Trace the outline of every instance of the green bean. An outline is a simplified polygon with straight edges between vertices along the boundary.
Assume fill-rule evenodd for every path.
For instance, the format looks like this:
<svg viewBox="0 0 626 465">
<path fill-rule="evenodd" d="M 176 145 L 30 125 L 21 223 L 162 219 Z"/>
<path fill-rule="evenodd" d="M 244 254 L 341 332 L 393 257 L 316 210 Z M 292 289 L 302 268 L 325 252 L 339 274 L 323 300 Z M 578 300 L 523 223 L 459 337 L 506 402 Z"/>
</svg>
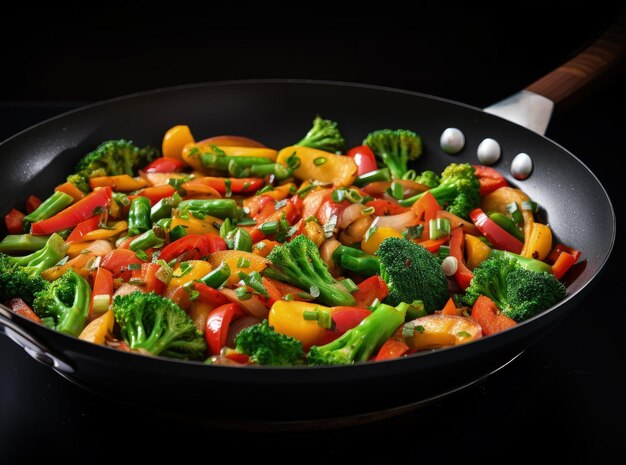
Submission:
<svg viewBox="0 0 626 465">
<path fill-rule="evenodd" d="M 368 184 L 373 182 L 384 181 L 391 181 L 391 171 L 387 168 L 372 171 L 361 175 L 357 177 L 354 183 L 357 187 L 362 187 Z"/>
<path fill-rule="evenodd" d="M 160 228 L 156 227 L 145 232 L 134 239 L 130 244 L 129 248 L 133 251 L 144 250 L 150 248 L 157 248 L 162 247 L 165 241 L 166 235 L 165 231 Z"/>
<path fill-rule="evenodd" d="M 246 251 L 247 252 L 252 252 L 252 239 L 250 235 L 246 230 L 241 228 L 237 228 L 236 232 L 234 234 L 233 240 L 234 250 Z"/>
<path fill-rule="evenodd" d="M 155 222 L 161 219 L 170 217 L 171 215 L 172 209 L 178 206 L 182 200 L 182 198 L 177 192 L 170 197 L 167 197 L 160 200 L 151 208 L 150 215 L 150 221 Z"/>
<path fill-rule="evenodd" d="M 226 262 L 222 262 L 219 266 L 200 279 L 203 283 L 212 288 L 217 289 L 224 284 L 231 274 L 230 268 Z"/>
<path fill-rule="evenodd" d="M 192 213 L 197 212 L 204 215 L 208 215 L 223 219 L 228 218 L 238 218 L 240 215 L 240 210 L 235 200 L 231 199 L 212 199 L 204 200 L 195 199 L 182 201 L 177 207 L 182 210 L 187 210 Z"/>
<path fill-rule="evenodd" d="M 74 201 L 73 197 L 61 191 L 57 191 L 49 197 L 34 211 L 27 215 L 23 219 L 25 223 L 31 223 L 50 218 L 70 205 Z"/>
</svg>

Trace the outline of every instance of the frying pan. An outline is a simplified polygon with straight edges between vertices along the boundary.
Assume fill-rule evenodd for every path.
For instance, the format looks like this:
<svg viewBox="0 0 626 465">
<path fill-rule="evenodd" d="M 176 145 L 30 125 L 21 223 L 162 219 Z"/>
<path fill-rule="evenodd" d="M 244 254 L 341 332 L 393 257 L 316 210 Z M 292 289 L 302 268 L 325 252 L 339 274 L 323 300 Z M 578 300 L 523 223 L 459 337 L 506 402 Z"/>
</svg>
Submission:
<svg viewBox="0 0 626 465">
<path fill-rule="evenodd" d="M 615 217 L 609 197 L 598 180 L 582 162 L 558 144 L 542 136 L 554 105 L 558 109 L 615 62 L 623 49 L 622 39 L 611 32 L 581 55 L 518 94 L 486 110 L 414 92 L 365 85 L 318 81 L 284 80 L 222 82 L 157 90 L 99 103 L 50 119 L 10 138 L 0 145 L 0 212 L 22 204 L 30 194 L 45 196 L 62 180 L 82 155 L 106 139 L 129 138 L 140 144 L 158 144 L 165 130 L 175 124 L 188 124 L 197 135 L 232 133 L 259 139 L 272 147 L 281 147 L 299 139 L 315 113 L 339 121 L 349 145 L 358 143 L 369 131 L 383 127 L 403 127 L 413 129 L 423 137 L 425 155 L 412 168 L 440 170 L 451 162 L 476 163 L 476 148 L 484 138 L 493 137 L 501 144 L 503 155 L 495 168 L 541 204 L 540 219 L 549 223 L 557 240 L 583 251 L 583 260 L 567 274 L 567 299 L 547 311 L 505 332 L 467 344 L 384 362 L 335 367 L 309 367 L 295 368 L 208 366 L 198 363 L 143 356 L 94 345 L 53 331 L 24 319 L 0 305 L 0 330 L 34 358 L 71 381 L 98 393 L 177 415 L 216 421 L 223 425 L 336 425 L 346 418 L 376 419 L 399 413 L 475 383 L 510 362 L 530 344 L 551 329 L 575 307 L 597 279 L 611 253 L 615 237 Z M 452 157 L 439 148 L 439 136 L 447 126 L 462 129 L 467 141 L 462 152 Z M 520 151 L 532 155 L 535 170 L 526 181 L 517 181 L 510 176 L 510 162 Z M 220 393 L 224 401 L 202 404 L 187 401 L 192 393 Z"/>
</svg>

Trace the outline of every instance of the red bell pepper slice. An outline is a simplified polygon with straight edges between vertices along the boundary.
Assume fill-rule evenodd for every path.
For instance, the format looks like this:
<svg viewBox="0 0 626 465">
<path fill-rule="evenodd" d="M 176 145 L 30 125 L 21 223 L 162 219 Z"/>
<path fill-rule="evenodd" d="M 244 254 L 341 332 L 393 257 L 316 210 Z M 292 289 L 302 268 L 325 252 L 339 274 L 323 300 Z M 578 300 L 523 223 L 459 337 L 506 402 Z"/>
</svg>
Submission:
<svg viewBox="0 0 626 465">
<path fill-rule="evenodd" d="M 129 268 L 130 265 L 142 264 L 144 262 L 136 256 L 135 252 L 128 249 L 118 249 L 113 250 L 104 256 L 99 266 L 106 269 L 112 273 L 114 277 L 120 277 L 126 281 L 127 281 L 131 278 L 132 272 Z"/>
<path fill-rule="evenodd" d="M 517 254 L 521 253 L 523 247 L 523 243 L 498 225 L 486 215 L 481 208 L 477 208 L 468 213 L 471 219 L 479 230 L 496 248 L 512 252 Z"/>
<path fill-rule="evenodd" d="M 281 300 L 284 296 L 289 294 L 293 296 L 294 300 L 299 301 L 306 300 L 298 295 L 303 292 L 303 290 L 289 284 L 263 276 L 262 279 L 262 284 L 268 292 L 269 296 L 264 302 L 269 308 L 277 301 Z M 259 296 L 263 301 L 263 296 Z"/>
<path fill-rule="evenodd" d="M 114 291 L 113 276 L 111 272 L 105 268 L 101 267 L 98 267 L 94 281 L 88 317 L 88 321 L 91 321 L 100 315 L 95 315 L 93 311 L 94 297 L 100 295 L 110 295 L 109 305 L 111 303 L 112 297 Z"/>
<path fill-rule="evenodd" d="M 510 186 L 506 180 L 498 171 L 493 168 L 481 165 L 472 165 L 475 169 L 475 173 L 478 178 L 480 185 L 480 195 L 483 196 L 488 194 L 496 190 L 501 187 Z"/>
<path fill-rule="evenodd" d="M 555 262 L 552 266 L 553 273 L 557 279 L 561 279 L 568 270 L 575 264 L 577 260 L 574 255 L 564 251 L 562 251 L 559 256 Z"/>
<path fill-rule="evenodd" d="M 23 219 L 26 215 L 13 207 L 5 216 L 5 222 L 7 230 L 10 234 L 21 234 L 24 232 Z"/>
<path fill-rule="evenodd" d="M 358 168 L 358 175 L 368 173 L 377 169 L 377 166 L 375 156 L 372 150 L 368 146 L 364 145 L 360 145 L 349 149 L 346 155 L 354 160 Z"/>
<path fill-rule="evenodd" d="M 138 280 L 141 291 L 147 293 L 153 292 L 159 295 L 165 290 L 165 283 L 157 278 L 157 272 L 162 266 L 156 263 L 142 263 L 140 269 L 132 269 L 131 280 L 134 282 Z"/>
<path fill-rule="evenodd" d="M 256 226 L 245 226 L 244 228 L 250 235 L 253 243 L 258 242 L 266 237 L 259 229 L 258 227 L 264 223 L 269 222 L 282 220 L 284 214 L 284 216 L 289 225 L 292 225 L 298 217 L 298 212 L 292 201 L 286 203 L 283 207 L 278 210 L 275 210 L 274 205 L 266 205 L 260 213 L 254 218 L 256 222 Z"/>
<path fill-rule="evenodd" d="M 255 192 L 265 185 L 265 180 L 262 178 L 229 178 L 209 177 L 205 177 L 197 180 L 196 182 L 199 182 L 214 189 L 218 192 L 223 195 L 227 192 L 227 183 L 230 183 L 230 191 L 234 193 L 250 193 Z"/>
<path fill-rule="evenodd" d="M 140 196 L 148 198 L 150 201 L 152 207 L 159 201 L 164 198 L 171 197 L 176 191 L 172 186 L 168 185 L 161 186 L 147 187 L 139 191 L 137 194 L 128 196 L 129 200 L 131 201 Z"/>
<path fill-rule="evenodd" d="M 177 258 L 180 260 L 196 260 L 209 255 L 214 252 L 227 249 L 227 244 L 221 237 L 211 234 L 188 234 L 166 246 L 158 257 L 168 262 Z"/>
<path fill-rule="evenodd" d="M 31 195 L 27 200 L 25 205 L 26 211 L 29 214 L 36 210 L 41 204 L 42 202 L 39 198 L 33 195 Z"/>
<path fill-rule="evenodd" d="M 377 355 L 375 356 L 374 361 L 378 361 L 394 359 L 399 358 L 408 353 L 410 349 L 408 345 L 402 341 L 394 339 L 388 339 L 383 345 L 380 349 Z"/>
<path fill-rule="evenodd" d="M 436 219 L 438 210 L 439 212 L 442 208 L 441 206 L 437 201 L 435 197 L 428 190 L 424 194 L 412 207 L 415 213 L 416 213 L 417 221 L 425 221 L 427 226 L 431 219 Z"/>
<path fill-rule="evenodd" d="M 219 291 L 203 283 L 199 282 L 194 282 L 194 286 L 199 295 L 197 300 L 212 306 L 217 307 L 231 302 L 226 296 Z"/>
<path fill-rule="evenodd" d="M 498 308 L 494 302 L 484 295 L 480 295 L 472 307 L 471 318 L 481 326 L 483 334 L 485 336 L 499 332 L 516 325 L 517 323 L 512 319 L 500 313 Z"/>
<path fill-rule="evenodd" d="M 243 316 L 245 313 L 241 307 L 234 303 L 228 303 L 212 310 L 209 314 L 206 322 L 205 331 L 205 338 L 209 351 L 209 355 L 217 355 L 226 344 L 231 321 L 237 317 Z"/>
<path fill-rule="evenodd" d="M 369 316 L 372 312 L 370 310 L 358 307 L 343 306 L 333 307 L 331 317 L 335 325 L 335 332 L 344 333 L 360 324 L 362 320 Z"/>
<path fill-rule="evenodd" d="M 579 250 L 566 246 L 562 244 L 557 244 L 551 252 L 548 257 L 548 262 L 555 263 L 558 259 L 561 253 L 562 252 L 566 252 L 572 255 L 577 262 L 581 255 L 581 253 Z"/>
<path fill-rule="evenodd" d="M 100 221 L 100 214 L 79 223 L 72 231 L 66 240 L 66 243 L 70 244 L 79 240 L 86 234 L 98 228 Z"/>
<path fill-rule="evenodd" d="M 109 206 L 112 198 L 112 189 L 109 187 L 104 187 L 93 192 L 50 218 L 33 223 L 31 227 L 31 233 L 34 235 L 40 235 L 49 234 L 75 226 L 81 222 L 93 216 L 97 208 L 105 208 Z"/>
<path fill-rule="evenodd" d="M 463 290 L 468 288 L 473 277 L 472 271 L 465 265 L 464 252 L 465 243 L 462 229 L 457 227 L 451 230 L 449 246 L 450 248 L 450 255 L 457 259 L 457 270 L 454 276 L 457 283 Z"/>
<path fill-rule="evenodd" d="M 169 157 L 162 157 L 154 160 L 143 169 L 144 172 L 149 173 L 169 173 L 181 171 L 187 165 L 181 160 Z"/>
<path fill-rule="evenodd" d="M 37 323 L 41 323 L 41 320 L 29 306 L 20 298 L 12 298 L 7 302 L 7 306 L 14 312 L 19 315 L 32 321 Z"/>
<path fill-rule="evenodd" d="M 225 355 L 225 357 L 233 361 L 234 362 L 245 365 L 248 364 L 250 359 L 248 355 L 236 352 L 230 352 Z"/>
<path fill-rule="evenodd" d="M 409 208 L 403 207 L 395 202 L 380 199 L 378 200 L 373 200 L 366 203 L 366 207 L 373 207 L 374 211 L 373 216 L 387 216 L 399 214 L 409 211 Z"/>
<path fill-rule="evenodd" d="M 440 247 L 445 244 L 448 240 L 448 236 L 437 239 L 428 239 L 417 243 L 426 248 L 430 252 L 434 254 L 438 254 Z"/>
<path fill-rule="evenodd" d="M 264 194 L 261 195 L 250 197 L 244 200 L 243 204 L 249 211 L 249 216 L 254 219 L 264 211 L 269 211 L 269 205 L 273 209 L 275 204 L 275 200 L 271 196 Z M 266 216 L 270 215 L 269 214 L 265 215 Z"/>
<path fill-rule="evenodd" d="M 384 280 L 379 275 L 374 275 L 361 282 L 358 286 L 358 290 L 352 294 L 356 301 L 355 307 L 368 308 L 377 299 L 381 302 L 388 296 L 388 287 Z"/>
</svg>

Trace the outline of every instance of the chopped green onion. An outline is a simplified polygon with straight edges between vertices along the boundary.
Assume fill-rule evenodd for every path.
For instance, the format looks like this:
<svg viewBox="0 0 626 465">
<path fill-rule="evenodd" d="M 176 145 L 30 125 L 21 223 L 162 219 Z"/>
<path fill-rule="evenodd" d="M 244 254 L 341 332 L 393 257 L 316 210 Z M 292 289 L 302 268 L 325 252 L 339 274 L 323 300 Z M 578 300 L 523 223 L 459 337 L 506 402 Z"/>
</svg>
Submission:
<svg viewBox="0 0 626 465">
<path fill-rule="evenodd" d="M 427 315 L 427 313 L 424 306 L 423 301 L 419 300 L 414 300 L 409 306 L 407 310 L 406 318 L 410 320 L 421 317 Z"/>
<path fill-rule="evenodd" d="M 438 255 L 440 259 L 444 259 L 450 255 L 450 247 L 446 245 L 441 245 L 443 246 L 440 246 Z"/>
<path fill-rule="evenodd" d="M 315 223 L 319 224 L 319 220 L 314 216 L 310 216 L 305 219 L 305 223 L 311 222 L 315 222 Z"/>
<path fill-rule="evenodd" d="M 410 180 L 412 181 L 416 179 L 417 175 L 416 171 L 412 169 L 408 170 L 402 177 L 403 180 Z"/>
<path fill-rule="evenodd" d="M 293 170 L 295 170 L 300 167 L 301 163 L 301 162 L 300 158 L 296 156 L 296 151 L 294 151 L 286 160 L 287 165 Z"/>
<path fill-rule="evenodd" d="M 370 207 L 363 208 L 361 212 L 364 215 L 370 215 L 374 213 L 375 212 L 375 208 L 372 206 L 368 206 Z"/>
<path fill-rule="evenodd" d="M 135 252 L 135 256 L 139 259 L 143 261 L 147 261 L 149 258 L 147 252 L 145 252 L 145 250 L 140 249 Z"/>
<path fill-rule="evenodd" d="M 328 329 L 332 327 L 333 322 L 330 313 L 328 309 L 323 309 L 316 307 L 312 310 L 303 310 L 303 319 L 310 321 L 317 321 L 318 326 Z"/>
<path fill-rule="evenodd" d="M 313 162 L 315 166 L 320 166 L 326 163 L 327 162 L 327 158 L 325 157 L 318 157 L 314 159 Z"/>
<path fill-rule="evenodd" d="M 224 197 L 229 198 L 232 196 L 231 184 L 232 184 L 230 179 L 224 179 L 225 191 Z"/>
<path fill-rule="evenodd" d="M 378 228 L 378 227 L 374 225 L 374 222 L 366 232 L 364 236 L 364 240 L 367 241 L 369 240 L 371 236 L 377 232 Z"/>
<path fill-rule="evenodd" d="M 200 292 L 195 288 L 195 283 L 194 281 L 190 281 L 186 283 L 183 286 L 184 291 L 188 294 L 191 301 L 197 300 L 200 296 Z"/>
<path fill-rule="evenodd" d="M 118 206 L 123 207 L 129 206 L 131 202 L 127 195 L 124 194 L 119 192 L 113 192 L 112 197 Z"/>
<path fill-rule="evenodd" d="M 127 267 L 128 270 L 137 270 L 141 269 L 141 264 L 137 263 L 130 263 L 132 264 L 128 264 Z"/>
<path fill-rule="evenodd" d="M 93 295 L 93 303 L 92 308 L 93 312 L 97 314 L 106 312 L 110 305 L 111 299 L 111 295 L 106 294 Z"/>
<path fill-rule="evenodd" d="M 371 310 L 373 310 L 380 304 L 380 300 L 377 298 L 374 299 L 374 300 L 368 308 Z"/>
<path fill-rule="evenodd" d="M 315 310 L 304 310 L 303 313 L 303 318 L 306 320 L 310 321 L 319 320 L 319 311 Z"/>
<path fill-rule="evenodd" d="M 339 203 L 343 201 L 346 195 L 346 189 L 342 188 L 334 190 L 331 194 L 331 198 L 334 202 Z"/>
<path fill-rule="evenodd" d="M 180 225 L 178 225 L 171 229 L 169 233 L 170 241 L 173 242 L 183 237 L 187 234 L 186 230 L 184 226 L 179 224 Z"/>
<path fill-rule="evenodd" d="M 355 189 L 350 189 L 348 190 L 347 190 L 345 195 L 346 199 L 352 203 L 361 203 L 363 199 L 363 197 L 360 193 L 360 192 Z"/>
<path fill-rule="evenodd" d="M 415 331 L 418 331 L 420 333 L 424 333 L 425 331 L 425 330 L 424 326 L 420 325 L 416 325 L 415 327 Z"/>
<path fill-rule="evenodd" d="M 410 338 L 414 337 L 415 333 L 415 327 L 414 323 L 410 322 L 409 323 L 405 323 L 403 327 L 402 328 L 402 337 L 405 338 Z"/>
<path fill-rule="evenodd" d="M 254 226 L 257 224 L 255 220 L 249 217 L 245 217 L 237 221 L 237 225 L 240 226 Z"/>
<path fill-rule="evenodd" d="M 241 286 L 235 290 L 235 293 L 237 297 L 240 301 L 249 300 L 252 296 L 252 295 L 247 289 L 245 286 Z"/>
<path fill-rule="evenodd" d="M 437 239 L 448 236 L 450 234 L 451 226 L 450 221 L 445 218 L 437 218 L 429 220 L 430 239 L 432 240 Z"/>
<path fill-rule="evenodd" d="M 512 202 L 510 203 L 505 206 L 507 213 L 509 213 L 514 221 L 518 224 L 523 222 L 523 217 L 520 211 L 516 202 Z"/>
<path fill-rule="evenodd" d="M 155 274 L 155 277 L 166 285 L 170 282 L 173 275 L 173 271 L 171 267 L 163 260 L 159 260 L 157 263 L 161 266 Z"/>
<path fill-rule="evenodd" d="M 250 260 L 246 258 L 240 256 L 237 262 L 237 267 L 240 268 L 249 268 L 250 266 Z"/>
<path fill-rule="evenodd" d="M 258 229 L 264 234 L 267 235 L 271 235 L 276 234 L 279 230 L 279 222 L 277 221 L 270 221 L 260 225 Z"/>
<path fill-rule="evenodd" d="M 309 294 L 314 298 L 315 298 L 319 297 L 320 293 L 320 291 L 318 287 L 316 286 L 311 286 L 309 290 Z"/>
<path fill-rule="evenodd" d="M 536 202 L 530 201 L 523 201 L 521 205 L 522 210 L 527 211 L 531 211 L 535 213 L 538 211 L 538 205 Z"/>
<path fill-rule="evenodd" d="M 264 249 L 267 245 L 267 243 L 261 241 L 257 243 L 256 243 L 254 247 L 255 249 L 260 250 Z"/>
<path fill-rule="evenodd" d="M 217 289 L 221 287 L 227 280 L 230 276 L 231 272 L 230 268 L 224 260 L 219 266 L 200 279 L 201 282 L 210 287 Z"/>
<path fill-rule="evenodd" d="M 286 199 L 282 199 L 284 200 L 276 201 L 275 204 L 275 211 L 277 211 L 279 210 L 286 205 L 288 200 Z"/>
<path fill-rule="evenodd" d="M 282 297 L 282 300 L 289 301 L 293 301 L 295 300 L 293 294 L 287 294 Z"/>
<path fill-rule="evenodd" d="M 458 338 L 459 337 L 463 337 L 463 338 L 467 337 L 471 337 L 471 334 L 466 331 L 461 331 L 457 333 Z"/>
<path fill-rule="evenodd" d="M 241 272 L 238 273 L 239 278 L 249 287 L 258 293 L 266 297 L 269 297 L 269 293 L 265 287 L 262 283 L 262 277 L 260 273 L 256 271 L 254 271 L 248 274 Z"/>
</svg>

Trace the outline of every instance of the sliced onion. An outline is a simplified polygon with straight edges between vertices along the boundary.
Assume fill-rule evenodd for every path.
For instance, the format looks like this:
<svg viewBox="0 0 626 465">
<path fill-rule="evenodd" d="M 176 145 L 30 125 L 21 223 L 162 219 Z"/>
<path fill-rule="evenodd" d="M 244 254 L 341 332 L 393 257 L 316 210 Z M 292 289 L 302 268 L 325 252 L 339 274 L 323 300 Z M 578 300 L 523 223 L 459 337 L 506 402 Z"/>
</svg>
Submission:
<svg viewBox="0 0 626 465">
<path fill-rule="evenodd" d="M 240 300 L 237 296 L 235 291 L 231 289 L 225 288 L 220 291 L 223 295 L 227 297 L 230 301 L 239 305 L 249 314 L 257 318 L 262 319 L 267 318 L 269 310 L 257 296 L 253 295 L 250 299 L 244 300 Z"/>
<path fill-rule="evenodd" d="M 320 255 L 322 259 L 328 267 L 331 274 L 336 277 L 340 274 L 340 271 L 334 262 L 332 256 L 334 252 L 341 244 L 337 239 L 331 238 L 333 239 L 328 239 L 323 242 L 320 247 Z"/>
<path fill-rule="evenodd" d="M 416 219 L 416 215 L 412 209 L 407 212 L 395 215 L 387 216 L 378 216 L 377 227 L 390 227 L 400 232 L 404 231 L 407 227 L 412 226 Z"/>
<path fill-rule="evenodd" d="M 391 181 L 376 181 L 378 182 L 373 182 L 366 185 L 361 189 L 367 194 L 373 196 L 381 196 L 391 185 Z"/>
<path fill-rule="evenodd" d="M 367 216 L 362 213 L 366 206 L 358 203 L 350 205 L 344 209 L 339 218 L 337 223 L 338 229 L 342 230 L 348 227 L 352 223 L 363 216 Z"/>
<path fill-rule="evenodd" d="M 352 245 L 360 242 L 364 239 L 365 234 L 372 224 L 373 218 L 369 215 L 358 219 L 352 223 L 340 234 L 339 239 L 342 244 L 347 245 Z"/>
<path fill-rule="evenodd" d="M 419 193 L 425 192 L 430 187 L 410 180 L 394 179 L 395 184 L 400 184 L 403 188 L 403 193 L 404 197 L 409 197 Z M 380 181 L 371 183 L 362 188 L 364 192 L 375 197 L 383 195 L 391 185 L 391 181 Z"/>
<path fill-rule="evenodd" d="M 89 252 L 97 256 L 103 256 L 107 254 L 113 250 L 113 245 L 108 241 L 103 239 L 99 239 L 92 242 L 86 249 Z"/>
<path fill-rule="evenodd" d="M 179 173 L 174 172 L 170 173 L 150 172 L 148 173 L 141 171 L 139 173 L 141 177 L 147 181 L 153 186 L 161 186 L 168 185 L 170 179 L 181 179 L 186 175 Z"/>
<path fill-rule="evenodd" d="M 235 347 L 235 338 L 238 333 L 242 330 L 250 326 L 252 326 L 261 322 L 261 319 L 251 316 L 244 316 L 232 322 L 229 329 L 226 347 Z"/>
</svg>

